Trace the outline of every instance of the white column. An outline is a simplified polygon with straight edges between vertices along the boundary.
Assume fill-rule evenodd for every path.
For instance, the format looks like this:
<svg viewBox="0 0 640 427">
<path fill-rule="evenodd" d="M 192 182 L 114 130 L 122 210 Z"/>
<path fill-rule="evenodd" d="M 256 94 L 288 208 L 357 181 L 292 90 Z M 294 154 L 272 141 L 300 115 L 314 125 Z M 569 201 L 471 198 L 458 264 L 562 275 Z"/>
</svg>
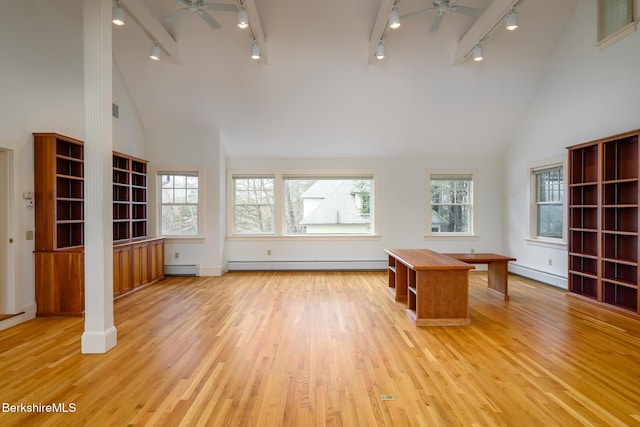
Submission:
<svg viewBox="0 0 640 427">
<path fill-rule="evenodd" d="M 85 172 L 85 327 L 82 339 L 82 353 L 105 353 L 117 344 L 117 332 L 114 324 L 113 307 L 112 175 L 112 121 L 111 117 L 112 97 L 112 55 L 111 0 L 83 0 L 84 62 L 84 90 L 85 134 L 84 138 Z"/>
</svg>

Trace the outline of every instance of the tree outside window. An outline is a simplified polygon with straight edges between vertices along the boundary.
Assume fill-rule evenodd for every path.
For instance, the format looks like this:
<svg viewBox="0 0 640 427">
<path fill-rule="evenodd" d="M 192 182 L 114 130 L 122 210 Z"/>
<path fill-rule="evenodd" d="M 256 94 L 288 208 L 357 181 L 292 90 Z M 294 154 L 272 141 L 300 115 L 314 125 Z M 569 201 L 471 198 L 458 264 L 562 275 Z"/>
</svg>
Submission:
<svg viewBox="0 0 640 427">
<path fill-rule="evenodd" d="M 234 177 L 234 221 L 235 233 L 240 234 L 269 234 L 274 232 L 274 177 Z"/>
</svg>

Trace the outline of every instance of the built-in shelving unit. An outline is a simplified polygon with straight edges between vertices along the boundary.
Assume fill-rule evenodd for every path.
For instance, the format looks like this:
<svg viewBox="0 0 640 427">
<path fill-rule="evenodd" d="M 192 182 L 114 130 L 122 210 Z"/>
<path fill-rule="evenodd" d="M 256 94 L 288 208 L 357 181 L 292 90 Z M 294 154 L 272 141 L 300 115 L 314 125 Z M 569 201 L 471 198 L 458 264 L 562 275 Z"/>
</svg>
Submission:
<svg viewBox="0 0 640 427">
<path fill-rule="evenodd" d="M 568 289 L 570 293 L 632 313 L 638 314 L 638 267 L 639 255 L 638 251 L 639 211 L 638 187 L 639 171 L 638 130 L 575 146 L 569 148 L 569 278 Z"/>
<path fill-rule="evenodd" d="M 53 133 L 34 133 L 35 199 L 35 271 L 37 314 L 41 316 L 52 315 L 63 315 L 81 316 L 84 310 L 84 149 L 82 141 Z M 113 227 L 114 253 L 114 297 L 118 297 L 163 278 L 164 238 L 147 238 L 147 161 L 130 156 L 113 152 Z"/>
</svg>

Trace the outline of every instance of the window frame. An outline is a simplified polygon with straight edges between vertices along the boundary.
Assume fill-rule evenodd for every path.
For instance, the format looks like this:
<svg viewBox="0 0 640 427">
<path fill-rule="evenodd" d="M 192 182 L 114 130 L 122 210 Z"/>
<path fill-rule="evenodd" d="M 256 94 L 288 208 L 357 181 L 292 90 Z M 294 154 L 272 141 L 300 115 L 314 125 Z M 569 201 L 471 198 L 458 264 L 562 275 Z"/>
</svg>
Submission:
<svg viewBox="0 0 640 427">
<path fill-rule="evenodd" d="M 614 18 L 614 13 L 609 9 L 616 5 L 610 5 L 607 0 L 597 0 L 597 42 L 596 46 L 601 50 L 613 44 L 627 36 L 635 32 L 637 27 L 635 15 L 635 0 L 624 0 L 627 11 L 629 22 L 620 21 L 615 23 L 615 27 L 607 35 L 605 32 L 605 22 Z"/>
<path fill-rule="evenodd" d="M 425 237 L 432 238 L 465 238 L 477 236 L 477 223 L 476 219 L 477 203 L 477 173 L 475 170 L 464 169 L 460 170 L 428 170 L 426 176 L 426 198 L 425 221 Z M 470 193 L 469 211 L 469 230 L 465 232 L 434 232 L 432 229 L 432 201 L 431 186 L 432 176 L 469 176 L 471 185 Z"/>
<path fill-rule="evenodd" d="M 550 244 L 555 245 L 566 245 L 567 233 L 567 200 L 568 198 L 566 157 L 562 156 L 547 159 L 529 164 L 528 172 L 529 176 L 530 210 L 529 208 L 530 222 L 529 241 L 533 242 Z M 557 238 L 538 236 L 538 173 L 556 169 L 561 169 L 563 173 L 562 194 L 562 238 Z"/>
<path fill-rule="evenodd" d="M 168 239 L 181 239 L 188 240 L 201 239 L 205 237 L 204 220 L 204 202 L 203 198 L 205 193 L 204 188 L 204 175 L 202 170 L 198 168 L 163 168 L 154 170 L 156 190 L 155 192 L 156 202 L 156 232 L 158 236 L 162 236 Z M 198 214 L 197 215 L 197 235 L 168 235 L 162 233 L 162 208 L 164 205 L 162 195 L 162 175 L 192 176 L 196 176 L 198 180 L 198 203 L 190 205 L 197 205 Z"/>
<path fill-rule="evenodd" d="M 314 240 L 359 239 L 377 238 L 376 204 L 375 200 L 377 193 L 377 172 L 369 169 L 357 170 L 318 170 L 310 169 L 300 170 L 276 169 L 262 170 L 228 169 L 227 174 L 227 239 L 259 239 L 264 238 Z M 370 216 L 371 220 L 371 233 L 341 233 L 337 234 L 331 233 L 287 234 L 284 214 L 285 198 L 284 186 L 287 179 L 356 179 L 358 178 L 372 179 Z M 234 180 L 238 177 L 274 178 L 274 233 L 262 234 L 236 233 L 235 228 L 235 189 Z"/>
</svg>

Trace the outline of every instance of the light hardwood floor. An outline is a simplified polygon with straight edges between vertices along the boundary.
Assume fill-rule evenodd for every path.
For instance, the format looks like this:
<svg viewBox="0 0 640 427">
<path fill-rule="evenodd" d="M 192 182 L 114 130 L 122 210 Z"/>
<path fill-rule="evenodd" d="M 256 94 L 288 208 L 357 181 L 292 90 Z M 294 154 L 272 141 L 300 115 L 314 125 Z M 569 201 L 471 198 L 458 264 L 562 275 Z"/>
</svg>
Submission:
<svg viewBox="0 0 640 427">
<path fill-rule="evenodd" d="M 515 276 L 510 276 L 510 302 L 487 290 L 484 273 L 471 273 L 470 326 L 415 328 L 405 314 L 405 306 L 388 297 L 385 272 L 264 272 L 256 273 L 229 273 L 221 277 L 173 278 L 115 302 L 118 345 L 105 355 L 81 355 L 82 319 L 39 318 L 0 333 L 0 405 L 74 403 L 74 413 L 0 413 L 0 426 L 78 426 L 173 425 L 196 426 L 560 426 L 609 426 L 640 425 L 640 321 L 566 297 L 564 292 Z M 394 395 L 396 400 L 382 400 L 382 395 Z"/>
</svg>

